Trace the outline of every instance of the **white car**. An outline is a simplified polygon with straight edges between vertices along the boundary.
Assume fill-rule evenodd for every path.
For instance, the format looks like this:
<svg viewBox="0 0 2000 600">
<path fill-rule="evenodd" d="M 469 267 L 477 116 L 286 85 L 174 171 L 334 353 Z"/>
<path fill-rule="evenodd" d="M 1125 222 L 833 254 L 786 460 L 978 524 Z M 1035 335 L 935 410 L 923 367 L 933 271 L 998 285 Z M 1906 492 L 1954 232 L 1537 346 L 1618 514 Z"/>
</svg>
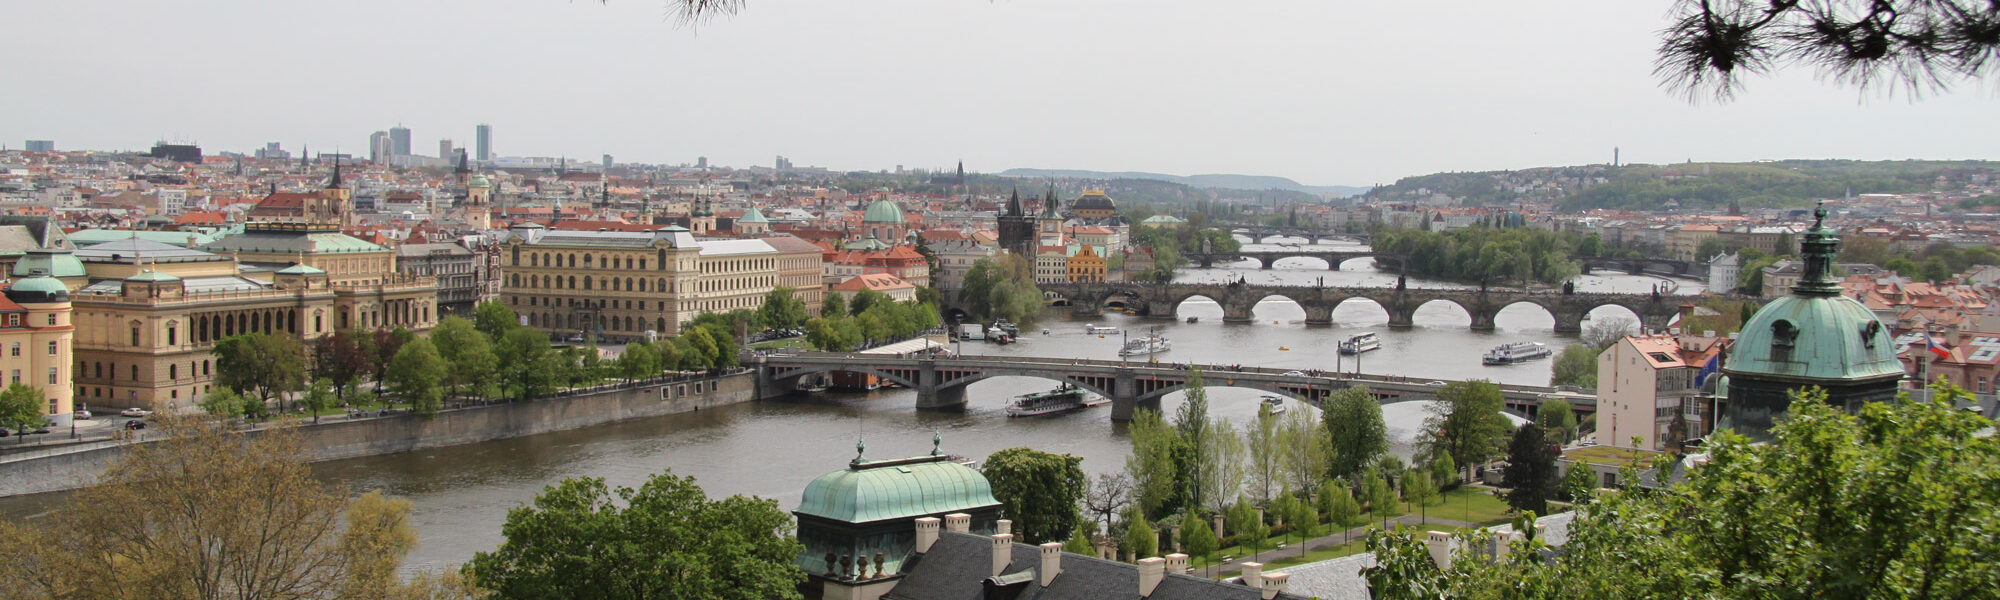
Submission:
<svg viewBox="0 0 2000 600">
<path fill-rule="evenodd" d="M 1305 372 L 1297 370 L 1293 370 L 1281 374 L 1284 376 L 1299 377 L 1303 377 L 1308 375 Z"/>
<path fill-rule="evenodd" d="M 142 408 L 134 407 L 125 409 L 120 412 L 121 415 L 126 417 L 141 418 L 148 416 L 151 412 Z"/>
</svg>

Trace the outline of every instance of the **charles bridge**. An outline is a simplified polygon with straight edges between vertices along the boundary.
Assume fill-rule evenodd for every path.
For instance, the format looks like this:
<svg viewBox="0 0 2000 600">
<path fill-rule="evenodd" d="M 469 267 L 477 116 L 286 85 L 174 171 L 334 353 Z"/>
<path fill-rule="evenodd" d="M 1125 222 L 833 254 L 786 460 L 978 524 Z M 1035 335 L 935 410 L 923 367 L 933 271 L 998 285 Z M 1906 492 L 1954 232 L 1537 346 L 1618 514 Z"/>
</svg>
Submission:
<svg viewBox="0 0 2000 600">
<path fill-rule="evenodd" d="M 1182 256 L 1204 268 L 1212 267 L 1218 261 L 1229 262 L 1246 259 L 1258 260 L 1261 269 L 1272 269 L 1277 261 L 1287 258 L 1316 258 L 1326 262 L 1330 270 L 1338 271 L 1343 261 L 1359 258 L 1374 258 L 1378 263 L 1387 262 L 1393 265 L 1392 272 L 1401 272 L 1409 259 L 1407 254 L 1391 252 L 1378 252 L 1370 250 L 1351 250 L 1347 251 L 1301 248 L 1278 250 L 1242 250 L 1231 252 L 1207 251 L 1186 252 Z"/>
<path fill-rule="evenodd" d="M 1271 297 L 1293 300 L 1303 308 L 1307 325 L 1331 325 L 1333 310 L 1346 301 L 1365 298 L 1381 306 L 1388 314 L 1390 327 L 1411 327 L 1416 309 L 1430 302 L 1443 301 L 1457 305 L 1470 314 L 1472 330 L 1493 330 L 1495 315 L 1508 306 L 1525 303 L 1541 307 L 1554 318 L 1557 333 L 1580 333 L 1586 316 L 1600 306 L 1620 306 L 1632 312 L 1646 329 L 1663 329 L 1679 308 L 1680 297 L 1649 294 L 1603 293 L 1577 293 L 1491 289 L 1348 287 L 1265 285 L 1238 283 L 1171 283 L 1099 282 L 1045 285 L 1044 292 L 1079 315 L 1101 314 L 1106 307 L 1121 306 L 1154 318 L 1174 318 L 1180 304 L 1199 295 L 1222 305 L 1225 323 L 1254 321 L 1253 307 Z"/>
<path fill-rule="evenodd" d="M 754 369 L 757 399 L 779 398 L 793 392 L 798 381 L 805 376 L 839 371 L 870 374 L 893 384 L 916 390 L 918 408 L 950 408 L 965 405 L 967 386 L 992 377 L 1034 377 L 1069 384 L 1112 400 L 1112 420 L 1129 420 L 1138 408 L 1159 409 L 1160 398 L 1185 388 L 1194 368 L 1165 363 L 1083 360 L 1043 357 L 950 356 L 906 357 L 890 354 L 809 352 L 759 355 L 746 362 Z M 1199 367 L 1204 386 L 1247 388 L 1296 398 L 1318 407 L 1333 392 L 1357 385 L 1366 386 L 1377 401 L 1384 404 L 1434 398 L 1444 382 L 1384 375 L 1345 373 L 1306 373 L 1254 367 L 1228 368 L 1210 365 Z M 1580 412 L 1595 412 L 1595 395 L 1587 390 L 1560 390 L 1556 388 L 1501 384 L 1507 410 L 1531 418 L 1544 398 L 1561 397 Z"/>
</svg>

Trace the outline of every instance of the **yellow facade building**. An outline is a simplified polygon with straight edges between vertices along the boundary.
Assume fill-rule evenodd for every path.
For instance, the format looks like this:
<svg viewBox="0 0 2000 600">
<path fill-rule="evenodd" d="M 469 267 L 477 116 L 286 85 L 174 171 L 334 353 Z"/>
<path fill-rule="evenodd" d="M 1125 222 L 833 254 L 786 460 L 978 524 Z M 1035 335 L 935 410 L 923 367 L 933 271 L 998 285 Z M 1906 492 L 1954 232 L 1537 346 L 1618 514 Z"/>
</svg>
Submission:
<svg viewBox="0 0 2000 600">
<path fill-rule="evenodd" d="M 32 276 L 15 280 L 0 299 L 0 376 L 5 376 L 4 385 L 18 383 L 39 388 L 47 399 L 45 414 L 53 426 L 69 426 L 73 415 L 72 361 L 74 328 L 69 290 L 61 281 L 45 276 Z"/>
<path fill-rule="evenodd" d="M 1086 245 L 1080 247 L 1077 252 L 1067 258 L 1067 264 L 1068 282 L 1102 282 L 1106 280 L 1107 268 L 1107 262 L 1106 258 L 1096 253 L 1091 246 Z"/>
</svg>

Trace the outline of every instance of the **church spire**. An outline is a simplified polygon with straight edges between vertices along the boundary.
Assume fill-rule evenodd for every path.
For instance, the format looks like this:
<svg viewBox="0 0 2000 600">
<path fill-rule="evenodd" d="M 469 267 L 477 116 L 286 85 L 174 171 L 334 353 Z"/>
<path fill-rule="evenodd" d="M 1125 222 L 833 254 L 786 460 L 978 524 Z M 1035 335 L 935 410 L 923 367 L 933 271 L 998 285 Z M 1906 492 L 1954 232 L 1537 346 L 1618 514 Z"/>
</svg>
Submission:
<svg viewBox="0 0 2000 600">
<path fill-rule="evenodd" d="M 1018 184 L 1013 189 L 1012 195 L 1006 209 L 1006 215 L 1017 217 L 1024 216 L 1023 209 L 1021 203 Z"/>
<path fill-rule="evenodd" d="M 327 188 L 339 188 L 343 187 L 340 168 L 341 164 L 339 155 L 336 155 L 331 177 L 328 184 Z"/>
<path fill-rule="evenodd" d="M 1822 200 L 1815 210 L 1815 221 L 1811 229 L 1807 231 L 1801 244 L 1801 254 L 1804 258 L 1804 266 L 1800 279 L 1792 288 L 1795 295 L 1839 295 L 1842 289 L 1832 274 L 1832 264 L 1837 254 L 1839 242 L 1836 231 L 1825 226 L 1824 222 L 1828 213 Z"/>
</svg>

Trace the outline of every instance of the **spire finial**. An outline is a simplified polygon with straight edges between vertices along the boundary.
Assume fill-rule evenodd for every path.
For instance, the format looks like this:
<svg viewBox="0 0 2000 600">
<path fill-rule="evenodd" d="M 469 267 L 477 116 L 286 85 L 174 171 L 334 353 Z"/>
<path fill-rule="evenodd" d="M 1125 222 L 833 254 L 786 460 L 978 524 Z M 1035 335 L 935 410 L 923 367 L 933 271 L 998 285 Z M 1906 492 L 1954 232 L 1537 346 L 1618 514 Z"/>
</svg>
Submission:
<svg viewBox="0 0 2000 600">
<path fill-rule="evenodd" d="M 851 461 L 850 466 L 858 466 L 864 462 L 865 462 L 863 457 L 865 449 L 865 441 L 861 438 L 857 437 L 857 441 L 855 447 L 857 454 L 855 458 Z"/>
<path fill-rule="evenodd" d="M 941 450 L 941 434 L 934 429 L 933 442 L 933 449 L 931 453 L 932 456 L 937 456 L 942 455 Z"/>
<path fill-rule="evenodd" d="M 1819 229 L 1823 228 L 1825 219 L 1828 213 L 1826 209 L 1824 200 L 1820 200 L 1818 203 L 1814 212 L 1815 218 L 1813 229 Z"/>
</svg>

